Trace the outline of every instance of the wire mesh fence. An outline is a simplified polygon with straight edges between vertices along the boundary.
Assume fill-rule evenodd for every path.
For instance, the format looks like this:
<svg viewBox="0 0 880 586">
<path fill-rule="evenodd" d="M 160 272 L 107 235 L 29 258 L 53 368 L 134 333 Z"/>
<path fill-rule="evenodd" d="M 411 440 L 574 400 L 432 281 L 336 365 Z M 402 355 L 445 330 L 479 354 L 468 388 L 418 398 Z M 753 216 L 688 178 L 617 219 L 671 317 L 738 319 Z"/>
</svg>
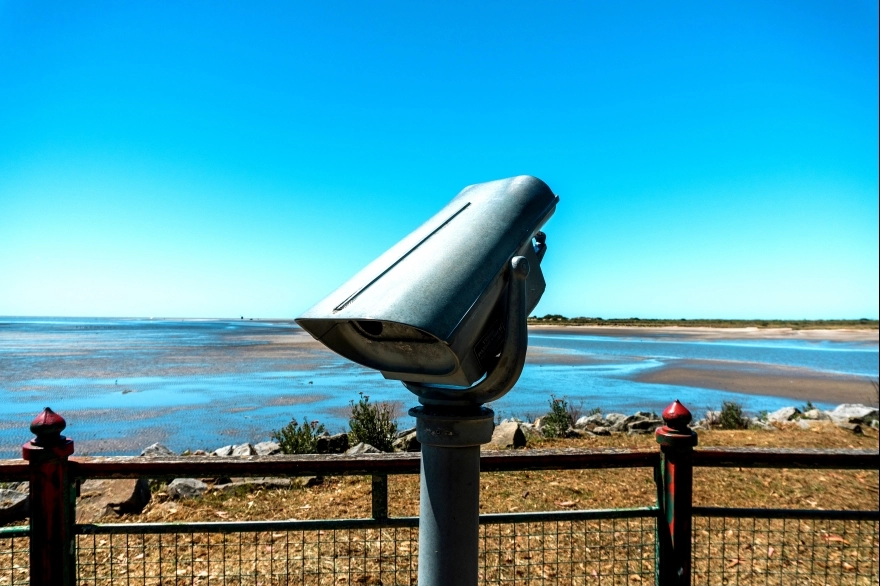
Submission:
<svg viewBox="0 0 880 586">
<path fill-rule="evenodd" d="M 874 519 L 791 518 L 729 517 L 725 516 L 713 517 L 694 516 L 692 584 L 707 585 L 723 584 L 764 585 L 826 584 L 831 585 L 876 585 L 880 579 L 878 575 L 878 521 Z"/>
<path fill-rule="evenodd" d="M 0 533 L 0 586 L 15 585 L 30 585 L 29 561 L 29 550 L 30 542 L 27 528 L 4 530 Z"/>
<path fill-rule="evenodd" d="M 647 585 L 655 583 L 655 518 L 640 517 L 502 524 L 485 524 L 481 526 L 481 584 L 562 585 L 582 586 L 588 584 L 626 585 L 633 584 Z"/>
<path fill-rule="evenodd" d="M 416 584 L 417 529 L 406 527 L 367 529 L 340 529 L 309 531 L 271 531 L 227 533 L 103 534 L 80 535 L 77 540 L 78 560 L 77 585 L 105 586 L 121 584 L 154 585 L 276 585 Z"/>
<path fill-rule="evenodd" d="M 415 519 L 409 519 L 411 526 L 314 530 L 245 531 L 230 533 L 185 532 L 138 533 L 139 526 L 114 526 L 112 533 L 102 533 L 99 525 L 77 539 L 78 585 L 138 584 L 147 586 L 171 584 L 212 585 L 334 585 L 353 584 L 412 585 L 417 583 L 418 532 Z M 654 583 L 655 519 L 649 516 L 634 518 L 577 519 L 518 523 L 484 523 L 480 529 L 480 580 L 482 584 L 574 585 L 599 583 L 613 585 Z M 148 531 L 156 527 L 139 527 Z"/>
<path fill-rule="evenodd" d="M 77 585 L 269 585 L 414 585 L 417 579 L 418 531 L 414 523 L 410 526 L 305 530 L 281 530 L 224 532 L 164 531 L 160 533 L 139 532 L 137 524 L 126 530 L 118 525 L 109 533 L 91 532 L 77 536 Z M 880 579 L 878 521 L 873 519 L 772 518 L 698 515 L 694 517 L 693 584 L 793 585 L 797 584 L 876 585 Z M 647 585 L 655 583 L 656 519 L 647 515 L 638 517 L 536 521 L 517 523 L 484 522 L 480 528 L 480 582 L 484 584 L 561 585 Z M 0 585 L 28 584 L 28 537 L 0 535 Z"/>
</svg>

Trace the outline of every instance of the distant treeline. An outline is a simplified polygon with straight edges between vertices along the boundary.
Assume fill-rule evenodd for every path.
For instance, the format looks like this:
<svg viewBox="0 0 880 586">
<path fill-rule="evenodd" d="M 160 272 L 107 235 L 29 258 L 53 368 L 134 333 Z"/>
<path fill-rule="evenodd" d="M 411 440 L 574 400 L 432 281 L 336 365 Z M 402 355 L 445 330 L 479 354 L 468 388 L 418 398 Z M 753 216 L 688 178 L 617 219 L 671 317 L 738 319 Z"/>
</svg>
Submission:
<svg viewBox="0 0 880 586">
<path fill-rule="evenodd" d="M 829 329 L 844 328 L 867 329 L 878 329 L 878 320 L 864 318 L 852 320 L 839 319 L 819 320 L 772 320 L 752 319 L 748 320 L 732 319 L 647 319 L 634 317 L 628 318 L 575 317 L 570 318 L 557 314 L 548 314 L 542 317 L 533 316 L 528 319 L 529 324 L 540 325 L 557 325 L 624 326 L 658 327 L 667 326 L 712 327 L 721 328 L 737 328 L 748 327 L 771 328 L 812 329 Z"/>
</svg>

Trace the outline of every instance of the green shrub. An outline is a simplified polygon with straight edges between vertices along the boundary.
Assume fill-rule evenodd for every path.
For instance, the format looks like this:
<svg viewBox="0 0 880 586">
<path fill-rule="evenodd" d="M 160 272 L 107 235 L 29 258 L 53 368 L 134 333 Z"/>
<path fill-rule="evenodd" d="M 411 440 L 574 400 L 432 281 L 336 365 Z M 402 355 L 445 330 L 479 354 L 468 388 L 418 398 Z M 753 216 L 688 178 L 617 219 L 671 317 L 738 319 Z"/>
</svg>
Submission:
<svg viewBox="0 0 880 586">
<path fill-rule="evenodd" d="M 574 423 L 573 417 L 568 403 L 564 398 L 559 399 L 552 395 L 549 403 L 550 407 L 550 411 L 542 420 L 541 430 L 544 436 L 550 438 L 555 438 L 564 437 L 566 432 Z"/>
<path fill-rule="evenodd" d="M 392 444 L 398 429 L 393 416 L 393 407 L 385 403 L 369 403 L 369 397 L 360 392 L 360 398 L 358 402 L 351 401 L 351 416 L 349 422 L 350 430 L 349 434 L 353 443 L 364 442 L 384 452 L 390 452 L 394 450 Z"/>
<path fill-rule="evenodd" d="M 749 424 L 748 419 L 743 416 L 742 405 L 736 402 L 730 401 L 724 401 L 718 419 L 721 429 L 747 429 Z"/>
<path fill-rule="evenodd" d="M 802 414 L 812 410 L 816 408 L 815 407 L 812 403 L 811 401 L 807 401 L 800 409 L 801 413 Z"/>
<path fill-rule="evenodd" d="M 284 427 L 277 431 L 272 432 L 271 438 L 279 444 L 283 453 L 288 454 L 305 454 L 316 453 L 317 438 L 327 432 L 324 426 L 317 421 L 308 422 L 307 418 L 303 418 L 302 425 L 293 419 Z"/>
</svg>

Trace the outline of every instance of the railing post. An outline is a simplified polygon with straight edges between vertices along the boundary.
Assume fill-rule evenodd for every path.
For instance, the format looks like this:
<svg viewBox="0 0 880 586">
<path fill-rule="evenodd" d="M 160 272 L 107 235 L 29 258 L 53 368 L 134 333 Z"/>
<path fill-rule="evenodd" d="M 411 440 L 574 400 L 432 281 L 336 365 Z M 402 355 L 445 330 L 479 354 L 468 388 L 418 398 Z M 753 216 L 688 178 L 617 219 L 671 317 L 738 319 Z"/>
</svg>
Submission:
<svg viewBox="0 0 880 586">
<path fill-rule="evenodd" d="M 690 586 L 691 577 L 693 466 L 693 448 L 697 443 L 697 434 L 688 427 L 693 415 L 677 400 L 662 413 L 665 426 L 658 428 L 655 436 L 661 450 L 660 479 L 662 486 L 659 491 L 661 515 L 659 537 L 659 579 L 662 586 Z"/>
<path fill-rule="evenodd" d="M 30 518 L 30 586 L 72 586 L 75 578 L 73 522 L 74 492 L 70 481 L 68 457 L 74 452 L 74 442 L 60 434 L 66 426 L 65 420 L 48 407 L 31 422 L 30 428 L 36 437 L 22 446 L 23 459 L 29 462 Z"/>
<path fill-rule="evenodd" d="M 387 519 L 388 515 L 388 488 L 387 483 L 388 479 L 387 474 L 372 474 L 372 516 L 374 520 L 383 521 Z"/>
</svg>

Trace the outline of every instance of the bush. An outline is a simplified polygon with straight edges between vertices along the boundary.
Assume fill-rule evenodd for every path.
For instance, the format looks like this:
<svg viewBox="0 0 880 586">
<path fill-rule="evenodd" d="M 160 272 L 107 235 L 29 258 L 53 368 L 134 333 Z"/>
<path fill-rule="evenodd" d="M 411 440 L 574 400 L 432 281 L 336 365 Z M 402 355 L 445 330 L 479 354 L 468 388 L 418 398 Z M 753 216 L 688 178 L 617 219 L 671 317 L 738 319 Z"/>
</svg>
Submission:
<svg viewBox="0 0 880 586">
<path fill-rule="evenodd" d="M 541 431 L 546 438 L 555 438 L 564 437 L 567 431 L 574 423 L 573 417 L 568 403 L 564 398 L 558 399 L 552 395 L 549 403 L 551 411 L 542 419 Z"/>
<path fill-rule="evenodd" d="M 807 401 L 805 405 L 804 405 L 800 408 L 801 414 L 805 413 L 814 409 L 815 409 L 815 407 L 812 403 L 811 401 Z"/>
<path fill-rule="evenodd" d="M 351 401 L 351 416 L 349 422 L 351 440 L 355 443 L 362 442 L 370 445 L 384 452 L 393 452 L 393 443 L 398 428 L 393 418 L 393 406 L 383 403 L 369 403 L 369 397 L 360 392 L 360 398 L 358 402 Z"/>
<path fill-rule="evenodd" d="M 743 416 L 742 405 L 736 402 L 730 401 L 724 401 L 720 413 L 718 417 L 718 421 L 721 428 L 729 430 L 734 429 L 747 429 L 749 425 L 748 419 Z"/>
<path fill-rule="evenodd" d="M 302 425 L 293 419 L 284 427 L 277 431 L 271 433 L 271 439 L 278 443 L 283 453 L 288 454 L 307 454 L 316 453 L 317 438 L 327 432 L 324 426 L 317 421 L 308 422 L 307 418 L 303 418 Z"/>
</svg>

